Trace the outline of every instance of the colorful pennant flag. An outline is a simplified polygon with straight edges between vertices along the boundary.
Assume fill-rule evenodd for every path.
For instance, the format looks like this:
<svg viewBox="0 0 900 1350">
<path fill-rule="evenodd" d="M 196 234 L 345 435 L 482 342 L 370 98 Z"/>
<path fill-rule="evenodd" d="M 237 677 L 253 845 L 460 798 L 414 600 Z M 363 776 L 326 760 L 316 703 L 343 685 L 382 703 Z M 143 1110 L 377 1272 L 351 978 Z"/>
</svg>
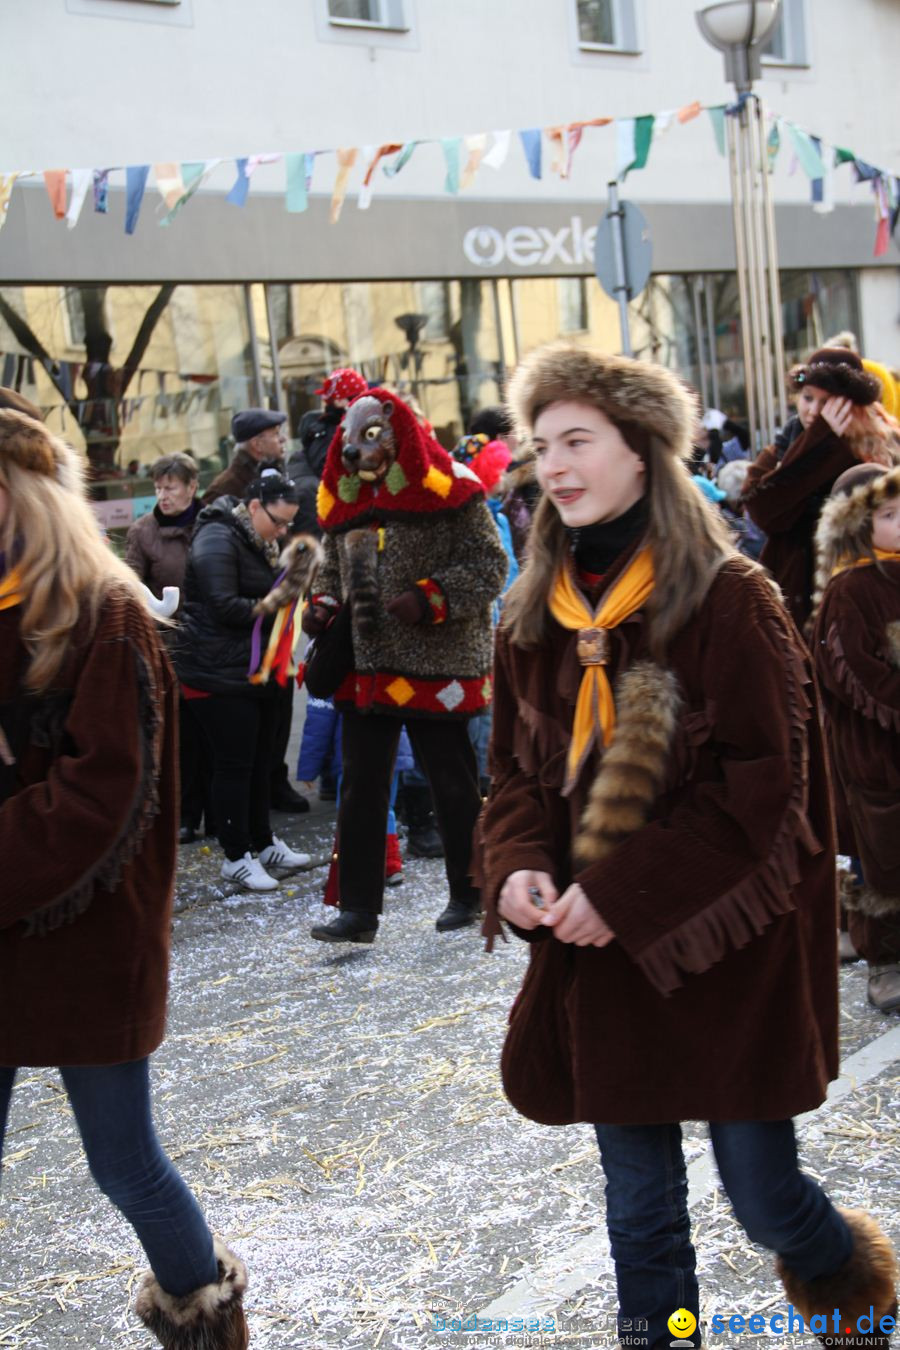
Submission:
<svg viewBox="0 0 900 1350">
<path fill-rule="evenodd" d="M 93 181 L 93 171 L 89 169 L 72 170 L 72 192 L 66 216 L 66 222 L 67 228 L 72 229 L 77 225 L 88 191 Z"/>
<path fill-rule="evenodd" d="M 500 169 L 508 156 L 512 134 L 511 130 L 493 131 L 494 143 L 484 156 L 482 162 L 487 166 L 493 169 Z"/>
<path fill-rule="evenodd" d="M 724 104 L 707 108 L 714 133 L 717 148 L 720 155 L 724 157 L 726 152 L 725 109 Z"/>
<path fill-rule="evenodd" d="M 172 212 L 184 195 L 184 186 L 179 165 L 175 163 L 158 163 L 153 166 L 156 185 L 165 204 L 168 212 Z"/>
<path fill-rule="evenodd" d="M 835 160 L 833 148 L 816 137 L 811 137 L 814 146 L 821 159 L 823 167 L 823 173 L 820 178 L 811 180 L 811 198 L 814 211 L 819 214 L 827 214 L 834 210 L 834 166 Z"/>
<path fill-rule="evenodd" d="M 792 123 L 787 123 L 789 135 L 793 148 L 801 167 L 811 180 L 824 178 L 824 166 L 820 153 L 814 144 L 810 135 Z"/>
<path fill-rule="evenodd" d="M 468 155 L 460 180 L 460 190 L 466 190 L 471 185 L 487 149 L 488 137 L 486 133 L 465 136 L 465 144 Z"/>
<path fill-rule="evenodd" d="M 180 176 L 184 191 L 169 211 L 160 220 L 161 225 L 168 226 L 198 190 L 210 173 L 221 163 L 220 159 L 198 162 L 183 162 L 180 167 Z"/>
<path fill-rule="evenodd" d="M 460 162 L 461 138 L 442 138 L 441 143 L 447 170 L 445 178 L 444 189 L 448 194 L 458 194 L 460 186 Z"/>
<path fill-rule="evenodd" d="M 56 170 L 44 171 L 43 176 L 46 188 L 56 220 L 63 220 L 66 215 L 66 194 L 67 170 Z"/>
<path fill-rule="evenodd" d="M 338 172 L 336 178 L 331 201 L 329 220 L 332 225 L 336 224 L 340 216 L 347 190 L 348 181 L 350 172 L 357 159 L 358 152 L 356 148 L 337 149 Z"/>
<path fill-rule="evenodd" d="M 109 170 L 95 170 L 93 172 L 93 204 L 95 213 L 108 214 L 108 190 Z"/>
<path fill-rule="evenodd" d="M 368 152 L 369 162 L 360 189 L 358 199 L 359 209 L 368 209 L 371 201 L 372 182 L 377 166 L 386 156 L 396 154 L 403 150 L 403 145 L 399 143 L 387 143 L 380 146 L 373 154 L 370 148 Z"/>
<path fill-rule="evenodd" d="M 138 219 L 150 170 L 149 164 L 140 166 L 127 166 L 126 171 L 126 209 L 125 232 L 130 235 L 134 233 Z"/>
<path fill-rule="evenodd" d="M 617 176 L 619 182 L 623 182 L 630 170 L 644 168 L 647 162 L 652 141 L 655 119 L 653 114 L 636 118 L 616 119 L 617 160 Z"/>
<path fill-rule="evenodd" d="M 286 181 L 286 208 L 289 213 L 301 213 L 307 210 L 308 204 L 306 153 L 286 154 L 285 159 Z"/>
<path fill-rule="evenodd" d="M 234 184 L 226 198 L 229 203 L 242 207 L 245 205 L 249 193 L 250 181 L 247 171 L 247 157 L 236 159 L 237 177 Z"/>
<path fill-rule="evenodd" d="M 530 174 L 535 179 L 541 179 L 542 132 L 538 129 L 519 130 L 519 135 L 524 151 Z"/>
<path fill-rule="evenodd" d="M 389 164 L 384 165 L 384 172 L 386 176 L 393 177 L 397 175 L 409 161 L 418 143 L 417 141 L 412 141 L 404 144 L 396 160 Z"/>
<path fill-rule="evenodd" d="M 2 229 L 7 217 L 11 194 L 17 178 L 17 174 L 14 173 L 6 175 L 0 175 L 0 229 Z"/>
</svg>

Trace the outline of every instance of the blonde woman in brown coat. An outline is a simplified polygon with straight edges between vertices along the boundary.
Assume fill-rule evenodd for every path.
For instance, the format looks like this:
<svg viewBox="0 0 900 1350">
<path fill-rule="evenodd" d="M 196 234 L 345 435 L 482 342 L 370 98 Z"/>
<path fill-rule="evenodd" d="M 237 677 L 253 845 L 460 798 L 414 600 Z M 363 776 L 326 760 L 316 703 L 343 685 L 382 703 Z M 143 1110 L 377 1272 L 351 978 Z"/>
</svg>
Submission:
<svg viewBox="0 0 900 1350">
<path fill-rule="evenodd" d="M 135 1310 L 164 1345 L 182 1350 L 244 1350 L 249 1339 L 241 1303 L 247 1275 L 242 1261 L 211 1233 L 196 1201 L 160 1147 L 152 1122 L 148 1057 L 163 1039 L 177 818 L 175 738 L 177 707 L 174 677 L 137 579 L 103 542 L 83 490 L 76 453 L 21 412 L 0 410 L 0 857 L 7 861 L 0 896 L 0 1147 L 18 1066 L 59 1066 L 92 1174 L 103 1191 L 132 1224 L 153 1268 L 139 1286 Z"/>
<path fill-rule="evenodd" d="M 894 1310 L 896 1265 L 889 1241 L 862 1211 L 840 1211 L 798 1165 L 792 1116 L 820 1105 L 838 1070 L 834 850 L 827 776 L 809 659 L 774 587 L 759 567 L 737 555 L 716 512 L 699 495 L 685 470 L 696 408 L 678 379 L 660 366 L 553 346 L 536 351 L 513 377 L 509 395 L 517 423 L 535 446 L 543 495 L 533 520 L 528 567 L 508 594 L 497 645 L 491 796 L 483 820 L 483 871 L 489 935 L 501 932 L 501 919 L 531 945 L 528 973 L 512 1012 L 501 1065 L 506 1092 L 517 1109 L 539 1123 L 593 1123 L 607 1180 L 606 1214 L 623 1319 L 647 1319 L 646 1346 L 669 1345 L 668 1320 L 678 1308 L 700 1316 L 679 1122 L 705 1118 L 725 1190 L 750 1239 L 776 1252 L 787 1298 L 807 1320 L 840 1309 L 849 1326 L 873 1305 L 877 1322 Z"/>
</svg>

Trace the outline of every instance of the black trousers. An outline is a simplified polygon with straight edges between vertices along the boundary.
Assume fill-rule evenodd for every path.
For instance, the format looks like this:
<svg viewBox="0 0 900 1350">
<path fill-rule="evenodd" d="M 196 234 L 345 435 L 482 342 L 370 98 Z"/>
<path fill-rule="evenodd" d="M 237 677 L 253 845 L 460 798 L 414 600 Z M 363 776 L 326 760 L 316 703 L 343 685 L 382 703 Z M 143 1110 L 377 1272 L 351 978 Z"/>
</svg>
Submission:
<svg viewBox="0 0 900 1350">
<path fill-rule="evenodd" d="M 194 716 L 194 704 L 205 700 L 186 700 L 182 698 L 179 702 L 179 756 L 181 799 L 181 824 L 197 830 L 205 818 L 206 834 L 215 833 L 215 824 L 211 800 L 212 762 L 206 738 L 200 723 Z"/>
<path fill-rule="evenodd" d="M 276 717 L 276 700 L 269 696 L 214 694 L 207 698 L 193 700 L 193 711 L 205 734 L 213 765 L 211 795 L 218 837 L 227 858 L 234 862 L 249 851 L 258 853 L 273 842 L 269 818 L 271 756 Z"/>
<path fill-rule="evenodd" d="M 343 772 L 339 811 L 339 880 L 342 909 L 381 914 L 384 886 L 385 838 L 392 773 L 403 718 L 344 709 L 342 727 Z M 473 834 L 481 806 L 476 761 L 465 720 L 411 718 L 405 723 L 414 752 L 430 784 L 439 831 L 444 845 L 446 870 L 451 898 L 474 901 L 479 896 L 470 875 Z"/>
<path fill-rule="evenodd" d="M 290 773 L 286 761 L 286 757 L 291 731 L 294 692 L 295 686 L 293 680 L 289 680 L 284 688 L 274 685 L 276 691 L 272 696 L 275 707 L 275 718 L 270 763 L 270 795 L 274 797 L 280 789 L 290 786 Z"/>
</svg>

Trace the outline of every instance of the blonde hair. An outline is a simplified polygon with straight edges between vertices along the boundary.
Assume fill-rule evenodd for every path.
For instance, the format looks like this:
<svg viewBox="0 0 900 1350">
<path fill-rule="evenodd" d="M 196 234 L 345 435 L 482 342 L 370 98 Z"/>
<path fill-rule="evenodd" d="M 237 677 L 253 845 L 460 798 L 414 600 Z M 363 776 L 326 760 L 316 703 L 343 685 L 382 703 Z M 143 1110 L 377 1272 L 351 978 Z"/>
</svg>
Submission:
<svg viewBox="0 0 900 1350">
<path fill-rule="evenodd" d="M 145 606 L 144 590 L 136 576 L 106 542 L 84 492 L 83 466 L 76 452 L 41 425 L 17 412 L 0 409 L 0 487 L 7 496 L 6 515 L 0 527 L 0 548 L 17 573 L 21 602 L 21 635 L 30 659 L 23 681 L 28 692 L 46 692 L 60 672 L 73 630 L 87 605 L 92 630 L 102 602 L 112 588 L 124 588 Z"/>
<path fill-rule="evenodd" d="M 721 514 L 703 496 L 689 476 L 682 458 L 651 434 L 647 494 L 649 520 L 646 535 L 655 567 L 655 586 L 647 605 L 649 652 L 655 661 L 664 662 L 669 642 L 700 608 L 724 562 L 739 556 Z M 569 537 L 554 503 L 544 495 L 536 509 L 529 538 L 529 556 L 524 570 L 505 597 L 502 624 L 517 645 L 533 648 L 545 638 L 548 627 L 548 601 L 558 571 L 568 555 Z"/>
</svg>

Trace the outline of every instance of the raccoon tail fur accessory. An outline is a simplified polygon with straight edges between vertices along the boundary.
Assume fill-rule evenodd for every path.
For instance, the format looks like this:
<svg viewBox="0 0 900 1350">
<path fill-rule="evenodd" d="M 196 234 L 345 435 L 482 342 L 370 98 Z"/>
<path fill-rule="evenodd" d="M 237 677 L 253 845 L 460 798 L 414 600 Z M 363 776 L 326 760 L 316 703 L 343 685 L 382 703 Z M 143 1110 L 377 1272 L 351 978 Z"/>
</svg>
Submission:
<svg viewBox="0 0 900 1350">
<path fill-rule="evenodd" d="M 370 529 L 358 529 L 349 532 L 346 537 L 346 545 L 349 562 L 349 586 L 353 617 L 358 633 L 365 638 L 374 636 L 377 624 L 378 604 L 377 560 L 378 534 Z"/>
</svg>

